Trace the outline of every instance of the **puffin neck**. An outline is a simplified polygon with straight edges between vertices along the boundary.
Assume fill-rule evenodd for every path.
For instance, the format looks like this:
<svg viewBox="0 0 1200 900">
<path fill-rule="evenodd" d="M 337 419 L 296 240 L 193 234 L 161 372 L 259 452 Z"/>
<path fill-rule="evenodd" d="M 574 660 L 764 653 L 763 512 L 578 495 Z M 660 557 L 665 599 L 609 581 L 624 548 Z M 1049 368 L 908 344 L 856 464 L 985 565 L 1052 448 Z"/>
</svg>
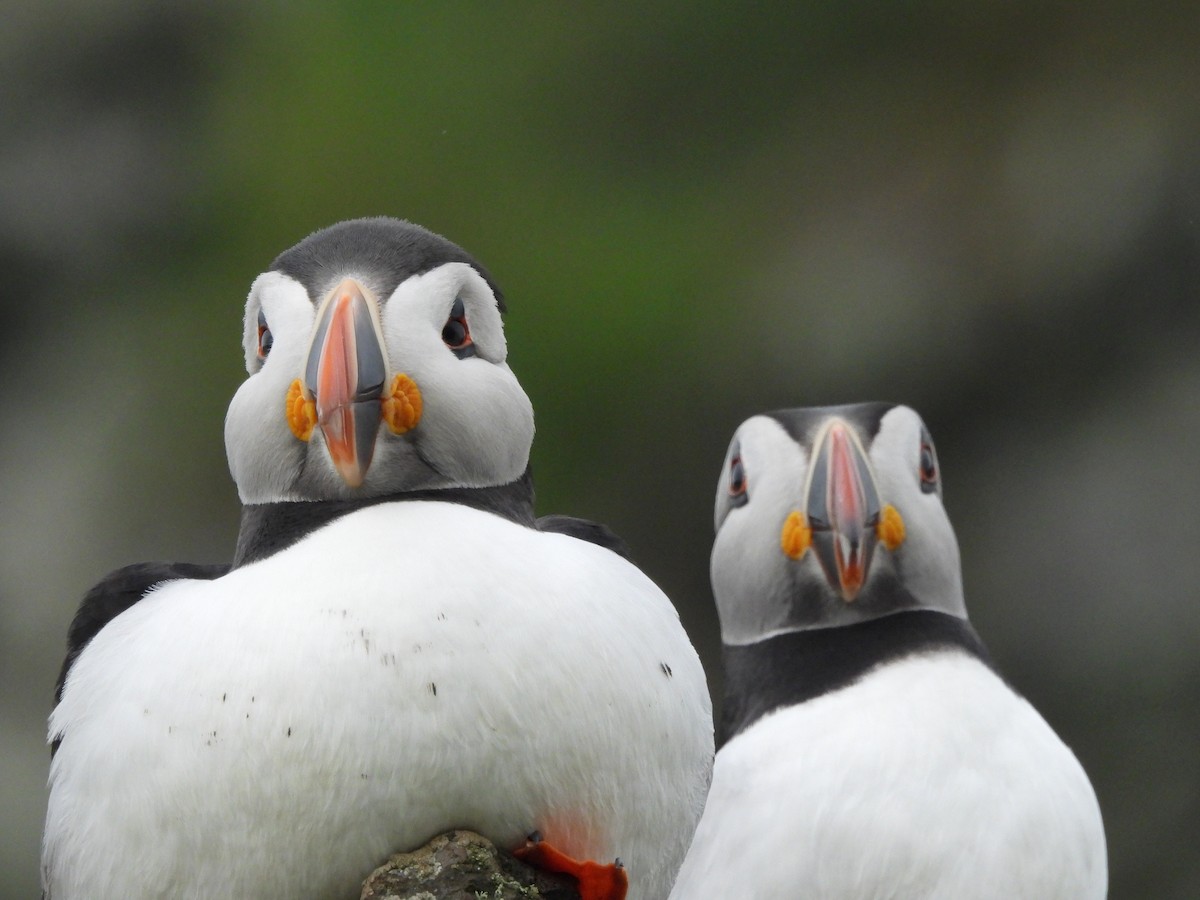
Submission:
<svg viewBox="0 0 1200 900">
<path fill-rule="evenodd" d="M 850 685 L 880 664 L 924 652 L 953 649 L 974 657 L 995 669 L 987 650 L 967 619 L 934 610 L 920 609 L 899 612 L 847 626 L 789 631 L 746 645 L 723 645 L 725 696 L 717 734 L 718 748 L 764 716 L 782 707 L 796 705 Z"/>
<path fill-rule="evenodd" d="M 292 501 L 243 505 L 233 564 L 234 568 L 269 557 L 291 546 L 313 531 L 343 516 L 364 508 L 386 503 L 414 501 L 436 501 L 459 504 L 498 515 L 515 523 L 532 528 L 536 527 L 533 511 L 534 499 L 531 474 L 528 469 L 519 479 L 505 485 L 477 488 L 460 487 L 411 491 L 356 499 L 319 501 Z"/>
</svg>

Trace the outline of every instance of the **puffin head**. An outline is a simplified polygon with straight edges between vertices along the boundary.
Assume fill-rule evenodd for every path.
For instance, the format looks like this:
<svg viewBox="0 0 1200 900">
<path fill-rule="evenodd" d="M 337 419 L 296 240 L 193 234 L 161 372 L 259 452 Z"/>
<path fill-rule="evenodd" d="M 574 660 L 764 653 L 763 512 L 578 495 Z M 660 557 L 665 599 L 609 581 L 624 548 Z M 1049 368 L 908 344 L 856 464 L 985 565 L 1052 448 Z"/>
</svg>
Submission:
<svg viewBox="0 0 1200 900">
<path fill-rule="evenodd" d="M 531 403 L 506 363 L 502 296 L 484 269 L 457 245 L 412 223 L 387 217 L 346 221 L 314 233 L 278 257 L 252 284 L 246 306 L 243 339 L 248 377 L 235 394 L 226 416 L 225 437 L 230 468 L 243 504 L 370 497 L 410 490 L 504 485 L 519 478 L 526 469 L 534 430 Z"/>
<path fill-rule="evenodd" d="M 725 644 L 748 644 L 782 632 L 841 626 L 916 608 L 939 610 L 966 619 L 957 542 L 943 505 L 940 473 L 931 436 L 918 414 L 906 406 L 873 403 L 844 406 L 782 410 L 752 417 L 739 426 L 730 445 L 717 489 L 715 512 L 716 537 L 711 558 L 711 577 Z"/>
</svg>

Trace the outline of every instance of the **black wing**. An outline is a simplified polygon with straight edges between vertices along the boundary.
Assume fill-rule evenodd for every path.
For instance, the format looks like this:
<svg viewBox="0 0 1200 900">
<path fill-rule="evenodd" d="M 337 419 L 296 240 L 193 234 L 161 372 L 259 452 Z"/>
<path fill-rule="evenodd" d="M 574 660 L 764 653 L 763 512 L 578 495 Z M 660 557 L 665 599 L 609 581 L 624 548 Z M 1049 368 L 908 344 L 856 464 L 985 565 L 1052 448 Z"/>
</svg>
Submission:
<svg viewBox="0 0 1200 900">
<path fill-rule="evenodd" d="M 536 525 L 539 531 L 560 533 L 596 544 L 613 552 L 627 560 L 631 560 L 630 550 L 625 541 L 605 525 L 584 519 L 562 515 L 548 515 L 537 518 Z"/>
<path fill-rule="evenodd" d="M 68 650 L 55 688 L 55 705 L 60 701 L 68 673 L 75 660 L 94 636 L 107 624 L 142 598 L 151 587 L 165 581 L 179 579 L 211 580 L 223 576 L 231 567 L 226 564 L 199 564 L 158 562 L 130 565 L 112 572 L 90 590 L 84 598 L 68 630 Z"/>
</svg>

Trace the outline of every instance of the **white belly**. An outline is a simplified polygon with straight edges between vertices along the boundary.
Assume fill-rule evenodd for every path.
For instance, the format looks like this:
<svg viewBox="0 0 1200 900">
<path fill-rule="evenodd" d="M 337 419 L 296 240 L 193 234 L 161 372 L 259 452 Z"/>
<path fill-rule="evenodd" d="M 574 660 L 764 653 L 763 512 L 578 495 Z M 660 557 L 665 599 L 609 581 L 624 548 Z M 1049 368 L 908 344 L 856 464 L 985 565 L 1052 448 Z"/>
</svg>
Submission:
<svg viewBox="0 0 1200 900">
<path fill-rule="evenodd" d="M 942 653 L 893 663 L 845 689 L 764 717 L 723 747 L 716 761 L 707 807 L 671 898 L 678 900 L 739 896 L 761 900 L 802 897 L 806 900 L 1061 900 L 1105 897 L 1107 876 L 1103 829 L 1096 797 L 1078 761 L 1036 712 L 980 663 L 963 655 Z"/>
<path fill-rule="evenodd" d="M 517 844 L 533 828 L 571 855 L 608 861 L 619 855 L 629 868 L 632 898 L 665 897 L 699 815 L 711 757 L 711 719 L 703 671 L 670 603 L 638 570 L 606 550 L 561 535 L 542 534 L 458 505 L 406 502 L 359 510 L 277 555 L 212 582 L 175 581 L 156 591 L 105 627 L 76 662 L 50 728 L 65 737 L 52 765 L 43 865 L 51 898 L 351 898 L 370 868 L 452 826 L 473 827 L 503 846 Z"/>
</svg>

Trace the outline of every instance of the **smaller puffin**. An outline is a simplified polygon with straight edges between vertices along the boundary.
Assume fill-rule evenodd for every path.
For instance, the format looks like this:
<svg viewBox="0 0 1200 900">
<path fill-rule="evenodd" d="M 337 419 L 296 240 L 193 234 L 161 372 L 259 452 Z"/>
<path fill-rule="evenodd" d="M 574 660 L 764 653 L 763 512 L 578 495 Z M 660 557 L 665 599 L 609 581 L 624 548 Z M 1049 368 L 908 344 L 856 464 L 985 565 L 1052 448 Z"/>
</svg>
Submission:
<svg viewBox="0 0 1200 900">
<path fill-rule="evenodd" d="M 1002 679 L 967 618 L 956 538 L 942 503 L 942 486 L 933 440 L 918 414 L 905 406 L 876 403 L 778 411 L 752 417 L 739 427 L 728 450 L 717 491 L 711 577 L 722 629 L 725 692 L 713 781 L 702 819 L 671 896 L 677 900 L 723 897 L 865 900 L 869 898 L 1103 898 L 1108 890 L 1105 839 L 1097 798 L 1081 764 L 1035 709 Z"/>
</svg>

